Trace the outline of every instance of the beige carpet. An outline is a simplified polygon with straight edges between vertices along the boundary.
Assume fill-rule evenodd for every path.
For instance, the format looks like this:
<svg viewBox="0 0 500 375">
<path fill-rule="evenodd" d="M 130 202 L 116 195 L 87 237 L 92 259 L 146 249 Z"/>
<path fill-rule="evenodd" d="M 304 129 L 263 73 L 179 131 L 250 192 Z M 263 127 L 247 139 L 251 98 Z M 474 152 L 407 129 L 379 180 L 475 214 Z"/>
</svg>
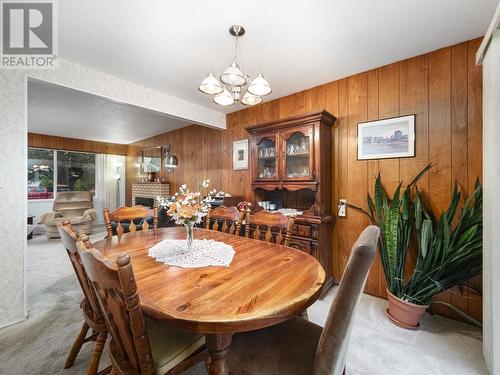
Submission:
<svg viewBox="0 0 500 375">
<path fill-rule="evenodd" d="M 28 242 L 28 298 L 29 316 L 26 321 L 0 330 L 0 375 L 35 374 L 84 374 L 93 344 L 85 344 L 73 367 L 67 370 L 62 369 L 68 351 L 81 326 L 81 315 L 78 304 L 82 294 L 66 254 L 59 240 L 47 240 L 41 236 Z M 400 374 L 444 374 L 462 375 L 487 374 L 482 358 L 482 338 L 480 329 L 439 317 L 426 315 L 420 330 L 414 332 L 401 329 L 391 324 L 384 315 L 386 304 L 385 300 L 363 295 L 358 312 L 348 353 L 347 374 L 373 375 Z M 314 304 L 309 310 L 310 319 L 317 324 L 323 325 L 335 289 L 325 299 Z M 190 375 L 206 374 L 202 365 L 189 371 Z M 105 352 L 102 363 L 105 367 L 109 361 Z M 92 236 L 98 239 L 103 238 L 103 234 Z"/>
</svg>

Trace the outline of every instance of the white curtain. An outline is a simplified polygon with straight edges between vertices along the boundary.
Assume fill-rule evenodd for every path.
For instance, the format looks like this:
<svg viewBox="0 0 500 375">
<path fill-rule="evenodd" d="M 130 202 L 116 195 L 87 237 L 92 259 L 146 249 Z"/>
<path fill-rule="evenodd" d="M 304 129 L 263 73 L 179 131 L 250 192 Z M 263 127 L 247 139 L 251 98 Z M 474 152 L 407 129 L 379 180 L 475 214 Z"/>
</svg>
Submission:
<svg viewBox="0 0 500 375">
<path fill-rule="evenodd" d="M 96 194 L 95 198 L 99 201 L 99 205 L 103 208 L 107 208 L 111 211 L 119 207 L 124 197 L 120 197 L 120 182 L 123 182 L 124 156 L 97 154 L 96 157 Z M 116 178 L 120 175 L 120 179 Z"/>
</svg>

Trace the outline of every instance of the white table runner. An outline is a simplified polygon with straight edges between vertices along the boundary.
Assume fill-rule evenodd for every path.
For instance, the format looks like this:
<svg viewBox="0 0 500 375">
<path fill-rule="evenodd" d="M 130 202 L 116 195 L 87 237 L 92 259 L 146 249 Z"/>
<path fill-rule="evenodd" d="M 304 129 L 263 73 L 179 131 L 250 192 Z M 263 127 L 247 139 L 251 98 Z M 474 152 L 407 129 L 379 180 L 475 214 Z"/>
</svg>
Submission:
<svg viewBox="0 0 500 375">
<path fill-rule="evenodd" d="M 148 250 L 148 255 L 152 257 L 157 261 L 162 262 L 168 265 L 186 268 L 195 268 L 211 266 L 230 266 L 235 253 L 233 247 L 222 242 L 211 240 L 193 240 L 192 248 L 189 251 L 186 240 L 169 240 L 167 239 L 160 242 Z"/>
</svg>

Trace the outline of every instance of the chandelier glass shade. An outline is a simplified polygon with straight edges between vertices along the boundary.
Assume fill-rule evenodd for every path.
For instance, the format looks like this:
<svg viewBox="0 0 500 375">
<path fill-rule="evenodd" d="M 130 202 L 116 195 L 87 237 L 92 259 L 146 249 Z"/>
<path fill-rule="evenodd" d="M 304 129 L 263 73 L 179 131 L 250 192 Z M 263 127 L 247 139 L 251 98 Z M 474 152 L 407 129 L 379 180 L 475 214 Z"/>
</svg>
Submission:
<svg viewBox="0 0 500 375">
<path fill-rule="evenodd" d="M 200 91 L 206 94 L 213 95 L 221 93 L 223 90 L 223 88 L 219 81 L 216 78 L 212 72 L 210 72 L 206 78 L 200 83 L 199 88 Z"/>
<path fill-rule="evenodd" d="M 223 91 L 215 96 L 213 99 L 214 102 L 222 106 L 228 106 L 234 104 L 235 101 L 233 97 L 229 91 L 224 87 Z"/>
<path fill-rule="evenodd" d="M 248 90 L 244 95 L 241 101 L 242 104 L 250 106 L 258 104 L 262 102 L 264 100 L 259 96 L 258 96 L 251 94 Z"/>
<path fill-rule="evenodd" d="M 252 94 L 256 96 L 264 96 L 270 94 L 272 90 L 269 84 L 262 74 L 259 73 L 257 77 L 252 81 L 248 87 L 247 91 Z"/>
<path fill-rule="evenodd" d="M 243 73 L 240 69 L 235 59 L 231 64 L 223 73 L 220 77 L 220 80 L 225 84 L 231 86 L 236 86 L 240 87 L 246 85 L 247 81 Z"/>
<path fill-rule="evenodd" d="M 202 81 L 198 87 L 199 91 L 209 95 L 215 95 L 213 101 L 217 104 L 223 106 L 230 106 L 237 102 L 250 106 L 258 104 L 263 101 L 262 97 L 270 94 L 272 90 L 268 82 L 260 72 L 252 81 L 251 77 L 243 72 L 238 62 L 238 45 L 239 37 L 244 36 L 245 30 L 242 26 L 234 25 L 229 30 L 230 34 L 235 37 L 235 48 L 234 57 L 230 65 L 223 71 L 218 80 L 211 71 Z"/>
</svg>

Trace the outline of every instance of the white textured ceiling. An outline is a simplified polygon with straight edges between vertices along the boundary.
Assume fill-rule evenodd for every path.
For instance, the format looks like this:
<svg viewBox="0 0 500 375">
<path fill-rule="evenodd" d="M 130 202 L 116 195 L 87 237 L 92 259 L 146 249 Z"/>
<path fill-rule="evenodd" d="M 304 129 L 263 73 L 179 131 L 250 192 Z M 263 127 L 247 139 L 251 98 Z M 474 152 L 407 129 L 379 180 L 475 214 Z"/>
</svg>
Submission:
<svg viewBox="0 0 500 375">
<path fill-rule="evenodd" d="M 42 81 L 31 79 L 28 82 L 28 128 L 29 132 L 39 133 L 65 137 L 126 144 L 176 129 L 190 125 L 191 123 L 172 118 L 162 113 L 127 104 L 117 102 L 103 97 Z"/>
<path fill-rule="evenodd" d="M 287 0 L 245 1 L 223 0 L 151 0 L 147 1 L 115 0 L 66 0 L 59 1 L 60 43 L 60 55 L 64 58 L 85 65 L 211 108 L 220 108 L 211 102 L 211 98 L 197 91 L 198 82 L 215 66 L 219 66 L 218 72 L 231 61 L 233 42 L 227 31 L 230 24 L 243 24 L 248 31 L 241 41 L 243 68 L 254 64 L 268 78 L 273 88 L 272 98 L 279 97 L 323 83 L 483 35 L 494 13 L 498 0 Z M 228 112 L 240 109 L 240 104 L 224 110 Z"/>
</svg>

